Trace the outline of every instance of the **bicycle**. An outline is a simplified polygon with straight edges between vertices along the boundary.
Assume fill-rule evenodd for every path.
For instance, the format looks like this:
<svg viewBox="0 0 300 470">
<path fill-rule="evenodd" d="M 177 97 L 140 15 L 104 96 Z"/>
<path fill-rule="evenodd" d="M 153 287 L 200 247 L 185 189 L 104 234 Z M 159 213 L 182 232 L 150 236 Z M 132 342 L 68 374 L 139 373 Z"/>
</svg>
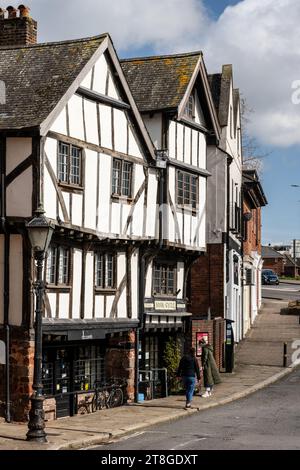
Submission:
<svg viewBox="0 0 300 470">
<path fill-rule="evenodd" d="M 95 382 L 95 387 L 96 391 L 92 401 L 92 409 L 93 411 L 117 407 L 122 405 L 124 400 L 124 396 L 122 386 L 125 385 L 125 381 L 121 381 L 124 383 L 116 383 L 113 379 L 112 382 L 106 384 Z"/>
<path fill-rule="evenodd" d="M 92 410 L 93 412 L 93 403 L 94 395 L 91 401 L 91 396 L 85 396 L 84 398 L 79 401 L 77 409 L 77 414 L 87 414 L 91 413 Z"/>
</svg>

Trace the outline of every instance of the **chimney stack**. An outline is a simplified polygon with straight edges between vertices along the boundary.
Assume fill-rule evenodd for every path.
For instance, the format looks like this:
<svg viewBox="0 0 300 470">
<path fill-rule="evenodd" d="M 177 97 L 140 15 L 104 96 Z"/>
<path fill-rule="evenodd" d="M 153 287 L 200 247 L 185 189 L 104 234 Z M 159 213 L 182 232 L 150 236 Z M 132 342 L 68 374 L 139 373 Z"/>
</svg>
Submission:
<svg viewBox="0 0 300 470">
<path fill-rule="evenodd" d="M 11 6 L 9 6 L 5 9 L 0 8 L 0 47 L 13 46 L 23 46 L 35 44 L 37 43 L 37 22 L 30 17 L 30 9 L 24 5 L 20 5 L 17 9 Z"/>
</svg>

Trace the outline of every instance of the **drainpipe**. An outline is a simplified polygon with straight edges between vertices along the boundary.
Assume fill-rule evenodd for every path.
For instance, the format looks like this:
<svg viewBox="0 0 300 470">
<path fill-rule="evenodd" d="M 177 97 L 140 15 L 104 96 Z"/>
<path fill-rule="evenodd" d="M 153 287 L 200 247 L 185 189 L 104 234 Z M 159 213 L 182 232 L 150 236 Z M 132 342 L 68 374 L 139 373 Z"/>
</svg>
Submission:
<svg viewBox="0 0 300 470">
<path fill-rule="evenodd" d="M 242 340 L 244 337 L 244 238 L 245 234 L 244 231 L 244 219 L 243 215 L 244 209 L 243 210 L 244 203 L 244 199 L 243 184 L 242 182 L 241 189 L 241 260 L 242 258 L 241 267 L 241 309 L 242 331 Z"/>
<path fill-rule="evenodd" d="M 5 164 L 6 152 L 5 142 L 4 139 L 1 143 L 0 153 L 1 177 L 1 227 L 4 234 L 4 294 L 3 298 L 4 310 L 4 319 L 5 341 L 5 400 L 6 404 L 5 413 L 5 419 L 7 423 L 11 423 L 10 400 L 10 357 L 9 353 L 10 349 L 10 336 L 9 313 L 9 255 L 10 243 L 9 234 L 7 231 L 5 214 L 6 210 L 5 172 L 6 172 Z"/>
</svg>

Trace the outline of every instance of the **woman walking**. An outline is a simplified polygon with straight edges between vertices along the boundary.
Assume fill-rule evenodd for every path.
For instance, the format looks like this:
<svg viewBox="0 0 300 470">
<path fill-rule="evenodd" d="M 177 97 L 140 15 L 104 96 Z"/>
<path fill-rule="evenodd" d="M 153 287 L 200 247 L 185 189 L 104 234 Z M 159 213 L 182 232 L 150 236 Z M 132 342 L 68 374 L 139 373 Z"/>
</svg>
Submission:
<svg viewBox="0 0 300 470">
<path fill-rule="evenodd" d="M 202 353 L 201 360 L 202 358 L 203 378 L 204 386 L 206 389 L 205 393 L 200 396 L 205 398 L 211 396 L 214 384 L 219 384 L 221 381 L 220 375 L 213 355 L 213 349 L 211 345 L 206 342 L 203 337 L 198 344 L 202 347 Z"/>
<path fill-rule="evenodd" d="M 185 387 L 186 395 L 186 404 L 185 409 L 191 408 L 191 404 L 194 392 L 195 385 L 196 381 L 196 376 L 198 381 L 200 381 L 200 371 L 199 367 L 198 362 L 195 356 L 195 349 L 191 348 L 188 354 L 183 356 L 180 361 L 179 367 L 177 372 L 177 376 L 181 378 Z"/>
</svg>

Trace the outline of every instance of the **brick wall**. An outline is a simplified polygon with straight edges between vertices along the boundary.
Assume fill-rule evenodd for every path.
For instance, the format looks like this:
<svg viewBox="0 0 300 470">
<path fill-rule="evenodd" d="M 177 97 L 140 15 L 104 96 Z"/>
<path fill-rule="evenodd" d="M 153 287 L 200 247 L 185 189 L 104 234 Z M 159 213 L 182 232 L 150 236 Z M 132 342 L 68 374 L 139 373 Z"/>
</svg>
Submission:
<svg viewBox="0 0 300 470">
<path fill-rule="evenodd" d="M 279 276 L 284 275 L 285 271 L 284 260 L 283 258 L 272 258 L 274 259 L 268 258 L 263 258 L 264 262 L 263 265 L 263 269 L 270 269 L 272 270 L 279 275 Z"/>
<path fill-rule="evenodd" d="M 112 377 L 123 378 L 127 380 L 127 401 L 130 402 L 134 400 L 135 394 L 135 346 L 136 338 L 135 331 L 132 331 L 121 334 L 116 334 L 110 338 L 108 340 L 105 359 L 106 365 L 106 377 Z"/>
<path fill-rule="evenodd" d="M 212 346 L 214 350 L 214 356 L 219 370 L 224 370 L 224 346 L 225 324 L 225 320 L 221 318 L 212 320 L 204 320 L 192 318 L 192 324 L 191 333 L 192 339 L 191 337 L 192 346 L 197 350 L 196 338 L 196 334 L 200 332 L 204 333 L 208 333 L 209 338 L 209 342 Z M 200 366 L 202 361 L 198 358 Z"/>
<path fill-rule="evenodd" d="M 18 18 L 0 18 L 0 47 L 11 46 L 18 46 L 36 44 L 37 42 L 37 22 L 29 17 L 25 17 L 21 18 L 17 17 Z"/>
<path fill-rule="evenodd" d="M 255 209 L 251 209 L 250 205 L 245 201 L 244 202 L 243 209 L 243 213 L 252 213 L 252 218 L 247 222 L 246 233 L 247 237 L 243 244 L 244 255 L 251 255 L 251 251 L 255 251 L 261 254 L 261 208 L 259 207 Z"/>
<path fill-rule="evenodd" d="M 11 402 L 11 416 L 14 421 L 27 421 L 30 405 L 29 398 L 32 393 L 33 374 L 34 364 L 34 341 L 29 337 L 29 333 L 21 328 L 15 328 L 11 327 L 10 358 L 10 380 Z M 2 367 L 3 385 L 0 389 L 0 401 L 5 402 L 5 367 Z M 4 340 L 4 331 L 0 329 L 0 339 Z M 1 413 L 3 414 L 4 409 L 2 406 Z"/>
<path fill-rule="evenodd" d="M 212 317 L 224 317 L 224 244 L 209 244 L 207 247 L 207 253 L 199 258 L 193 266 L 190 275 L 190 290 L 189 294 L 190 302 L 190 310 L 194 315 L 206 316 L 210 305 Z"/>
</svg>

